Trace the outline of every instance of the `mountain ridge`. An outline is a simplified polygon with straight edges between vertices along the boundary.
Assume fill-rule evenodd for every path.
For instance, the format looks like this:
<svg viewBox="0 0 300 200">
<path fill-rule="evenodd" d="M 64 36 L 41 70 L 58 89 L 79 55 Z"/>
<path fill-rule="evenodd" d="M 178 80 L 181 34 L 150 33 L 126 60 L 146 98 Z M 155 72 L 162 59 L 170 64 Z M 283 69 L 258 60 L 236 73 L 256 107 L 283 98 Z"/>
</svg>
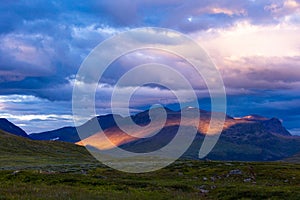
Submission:
<svg viewBox="0 0 300 200">
<path fill-rule="evenodd" d="M 276 118 L 267 118 L 259 116 L 242 118 L 234 118 L 229 116 L 225 116 L 225 124 L 220 139 L 212 152 L 208 155 L 207 159 L 222 160 L 239 160 L 252 161 L 281 160 L 294 154 L 300 150 L 300 139 L 291 135 L 282 125 L 281 121 Z M 180 123 L 180 113 L 177 111 L 168 111 L 168 117 L 164 128 L 152 137 L 154 130 L 146 126 L 150 121 L 147 111 L 133 116 L 132 119 L 139 124 L 142 124 L 146 127 L 142 131 L 138 132 L 134 130 L 131 134 L 144 137 L 146 138 L 138 138 L 130 136 L 117 127 L 111 127 L 106 129 L 102 132 L 97 133 L 77 143 L 84 146 L 88 145 L 103 150 L 114 148 L 114 145 L 129 151 L 140 153 L 150 152 L 162 147 L 170 142 L 175 135 Z M 198 151 L 201 146 L 205 135 L 208 134 L 209 123 L 211 112 L 200 110 L 200 115 L 198 132 L 191 147 L 184 155 L 183 157 L 197 159 Z M 195 124 L 192 119 L 184 119 L 181 125 L 189 127 Z M 113 144 L 105 142 L 105 137 L 108 137 Z M 233 147 L 234 150 L 229 149 Z"/>
<path fill-rule="evenodd" d="M 169 143 L 174 137 L 178 129 L 180 122 L 182 122 L 182 126 L 188 128 L 199 124 L 196 136 L 191 146 L 183 156 L 185 158 L 198 159 L 197 155 L 204 138 L 208 131 L 209 123 L 212 113 L 204 110 L 198 110 L 200 115 L 200 119 L 186 118 L 181 119 L 180 111 L 167 110 L 167 119 L 162 130 L 155 134 L 157 128 L 155 127 L 157 118 L 150 119 L 149 110 L 127 117 L 123 117 L 119 115 L 107 115 L 94 117 L 79 127 L 66 127 L 38 134 L 29 135 L 29 138 L 36 140 L 65 140 L 83 146 L 89 145 L 98 148 L 107 149 L 114 148 L 114 145 L 105 143 L 104 136 L 108 137 L 115 145 L 126 150 L 137 152 L 149 152 L 160 148 Z M 217 144 L 213 150 L 206 158 L 216 160 L 241 160 L 252 161 L 279 160 L 287 158 L 295 154 L 300 151 L 300 137 L 292 136 L 282 125 L 281 121 L 276 118 L 267 118 L 256 115 L 251 115 L 247 117 L 235 118 L 224 114 L 225 119 L 224 128 Z M 126 125 L 128 119 L 130 118 L 142 127 L 138 132 L 132 132 L 137 137 L 133 137 L 125 133 L 119 128 L 113 118 L 117 118 Z M 89 126 L 98 121 L 102 127 L 102 132 L 95 128 Z M 76 130 L 85 131 L 85 135 L 83 135 L 83 140 L 80 140 Z M 195 111 L 195 108 L 184 108 L 189 112 Z M 155 126 L 148 126 L 151 120 Z M 145 138 L 137 138 L 146 136 Z"/>
<path fill-rule="evenodd" d="M 0 130 L 2 130 L 6 132 L 8 132 L 15 135 L 20 136 L 27 138 L 29 138 L 28 134 L 22 129 L 14 124 L 8 120 L 4 118 L 0 118 Z"/>
<path fill-rule="evenodd" d="M 94 120 L 98 121 L 100 125 L 102 130 L 109 128 L 112 126 L 116 125 L 112 117 L 116 117 L 122 120 L 122 119 L 126 118 L 119 115 L 113 114 L 106 114 L 108 115 L 103 115 L 95 117 L 89 120 L 82 125 L 77 128 L 73 126 L 68 126 L 52 130 L 38 133 L 33 133 L 28 136 L 34 140 L 50 140 L 57 139 L 58 141 L 62 141 L 75 143 L 80 141 L 96 133 L 99 129 L 94 130 L 90 130 L 90 125 Z M 140 125 L 147 124 L 150 122 L 149 115 L 148 116 L 149 110 L 144 111 L 134 115 L 130 116 L 134 122 Z M 267 121 L 270 119 L 265 117 L 254 114 L 250 115 L 251 116 L 255 116 L 255 118 L 246 118 L 247 116 L 239 118 L 235 118 L 225 114 L 226 119 L 237 119 L 251 121 L 263 120 Z M 212 112 L 204 110 L 199 110 L 202 116 L 210 117 Z M 79 137 L 78 132 L 77 134 L 77 129 L 84 131 L 84 130 L 88 130 L 84 138 Z M 166 108 L 167 113 L 172 114 L 177 114 L 181 111 L 176 111 Z M 282 132 L 286 135 L 291 135 L 283 126 Z M 182 109 L 191 109 L 189 106 Z M 279 121 L 276 117 L 271 119 L 276 119 Z M 266 121 L 266 127 L 268 124 Z M 192 108 L 193 109 L 199 109 L 197 108 Z"/>
</svg>

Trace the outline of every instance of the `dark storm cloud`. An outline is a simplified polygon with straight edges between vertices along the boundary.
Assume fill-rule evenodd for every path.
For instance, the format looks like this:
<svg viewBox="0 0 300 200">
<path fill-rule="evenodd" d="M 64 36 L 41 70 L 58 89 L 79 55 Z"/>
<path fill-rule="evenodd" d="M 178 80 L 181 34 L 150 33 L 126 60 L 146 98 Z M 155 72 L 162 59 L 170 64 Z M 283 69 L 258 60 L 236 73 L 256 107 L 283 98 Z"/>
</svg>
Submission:
<svg viewBox="0 0 300 200">
<path fill-rule="evenodd" d="M 24 2 L 16 1 L 2 1 L 0 7 L 1 24 L 0 27 L 0 74 L 1 94 L 29 94 L 53 100 L 70 99 L 71 88 L 66 80 L 69 76 L 76 73 L 83 59 L 93 47 L 105 38 L 112 33 L 106 33 L 100 19 L 92 16 L 88 13 L 92 6 L 88 4 L 74 3 L 63 1 L 38 2 L 34 1 L 28 1 Z M 66 97 L 61 97 L 60 93 L 64 93 Z M 66 93 L 66 87 L 70 91 Z M 93 24 L 99 22 L 97 26 Z"/>
<path fill-rule="evenodd" d="M 18 92 L 17 88 L 18 84 L 21 88 L 44 88 L 59 90 L 62 86 L 62 93 L 65 87 L 59 79 L 64 80 L 71 75 L 75 74 L 81 63 L 90 50 L 103 40 L 126 27 L 157 26 L 172 28 L 185 32 L 204 30 L 211 28 L 231 26 L 236 20 L 249 19 L 257 23 L 274 22 L 271 10 L 265 7 L 272 5 L 270 1 L 231 1 L 227 0 L 209 1 L 190 1 L 169 0 L 165 1 L 151 0 L 140 1 L 132 0 L 110 1 L 106 0 L 100 1 L 36 1 L 31 0 L 27 1 L 0 1 L 0 16 L 1 20 L 0 29 L 0 81 L 9 92 L 4 93 Z M 41 90 L 36 90 L 31 93 L 54 100 L 57 96 L 44 95 Z"/>
<path fill-rule="evenodd" d="M 176 29 L 180 31 L 187 32 L 201 30 L 205 30 L 209 28 L 226 27 L 239 20 L 248 20 L 255 24 L 276 23 L 277 21 L 274 17 L 275 14 L 268 8 L 272 5 L 272 1 L 268 0 L 247 1 L 243 0 L 234 1 L 224 0 L 208 1 L 210 0 L 198 1 L 189 0 L 185 1 L 173 0 L 160 1 L 146 0 L 142 1 L 138 0 L 123 0 L 119 1 L 99 1 L 93 4 L 91 11 L 97 16 L 101 15 L 102 19 L 105 15 L 106 20 L 118 26 L 127 26 L 131 27 L 140 26 L 157 26 Z M 283 5 L 278 1 L 278 9 Z"/>
<path fill-rule="evenodd" d="M 226 68 L 221 70 L 225 84 L 228 88 L 242 88 L 246 89 L 259 91 L 260 90 L 279 90 L 284 89 L 291 90 L 291 94 L 296 89 L 300 90 L 300 57 L 248 57 L 231 63 L 231 67 L 235 68 Z"/>
<path fill-rule="evenodd" d="M 72 81 L 81 63 L 92 49 L 102 41 L 119 32 L 132 28 L 148 26 L 154 26 L 174 29 L 186 33 L 191 34 L 212 29 L 226 29 L 241 21 L 246 21 L 250 24 L 259 26 L 274 25 L 287 18 L 289 23 L 299 24 L 298 7 L 299 1 L 289 0 L 235 0 L 203 0 L 199 1 L 191 0 L 120 0 L 82 1 L 60 0 L 44 1 L 28 0 L 26 1 L 0 1 L 0 97 L 12 96 L 12 98 L 19 98 L 23 96 L 33 96 L 37 98 L 29 101 L 23 99 L 24 105 L 6 103 L 11 100 L 3 100 L 7 107 L 6 109 L 0 108 L 7 113 L 12 112 L 11 117 L 20 115 L 16 122 L 21 124 L 24 119 L 20 113 L 29 114 L 37 114 L 42 113 L 49 115 L 54 112 L 60 115 L 65 113 L 70 114 L 70 103 L 72 92 Z M 299 55 L 292 57 L 248 57 L 231 63 L 221 70 L 229 96 L 229 114 L 242 114 L 256 113 L 269 116 L 273 115 L 282 118 L 287 125 L 296 129 L 300 114 L 295 115 L 296 110 L 300 110 L 298 106 L 299 97 L 294 93 L 299 93 L 300 87 Z M 123 71 L 119 69 L 119 71 L 109 71 L 106 82 L 113 85 L 116 79 Z M 169 64 L 181 64 L 175 60 L 161 59 L 157 55 L 154 61 Z M 162 94 L 160 90 L 144 89 L 158 96 Z M 132 56 L 132 60 L 128 60 L 128 64 L 138 64 L 138 60 Z M 55 115 L 54 117 L 44 116 L 44 120 L 51 120 L 60 118 Z M 102 100 L 110 99 L 102 93 Z M 38 116 L 30 120 L 38 120 L 42 116 Z M 120 62 L 120 67 L 127 67 Z M 22 110 L 26 104 L 27 111 Z M 36 126 L 42 126 L 36 121 Z M 44 128 L 50 130 L 50 125 Z M 33 131 L 31 126 L 27 129 Z"/>
</svg>

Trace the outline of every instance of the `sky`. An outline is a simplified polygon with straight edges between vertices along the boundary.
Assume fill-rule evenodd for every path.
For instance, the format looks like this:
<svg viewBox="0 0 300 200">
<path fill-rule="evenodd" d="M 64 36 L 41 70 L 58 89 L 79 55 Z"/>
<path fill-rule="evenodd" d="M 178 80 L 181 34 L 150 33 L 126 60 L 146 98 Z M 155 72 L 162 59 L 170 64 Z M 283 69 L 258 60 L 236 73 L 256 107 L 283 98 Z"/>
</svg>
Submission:
<svg viewBox="0 0 300 200">
<path fill-rule="evenodd" d="M 55 0 L 39 1 L 31 0 L 21 1 L 0 1 L 0 117 L 8 119 L 29 133 L 40 132 L 73 125 L 72 112 L 72 91 L 76 74 L 84 60 L 95 47 L 104 40 L 128 30 L 145 27 L 156 27 L 172 29 L 187 35 L 204 48 L 221 73 L 227 93 L 227 114 L 236 117 L 253 114 L 280 118 L 285 126 L 292 134 L 300 134 L 300 0 L 205 0 L 199 1 L 183 0 L 117 0 L 83 1 Z M 96 110 L 99 115 L 109 113 L 110 94 L 117 79 L 130 66 L 150 62 L 162 63 L 177 67 L 192 80 L 198 80 L 182 59 L 164 52 L 144 50 L 125 55 L 112 63 L 97 91 Z M 148 86 L 143 86 L 137 93 L 131 106 L 132 110 L 137 112 L 165 97 L 165 104 L 177 103 L 164 88 Z M 209 100 L 204 87 L 199 92 L 199 101 L 205 106 Z"/>
</svg>

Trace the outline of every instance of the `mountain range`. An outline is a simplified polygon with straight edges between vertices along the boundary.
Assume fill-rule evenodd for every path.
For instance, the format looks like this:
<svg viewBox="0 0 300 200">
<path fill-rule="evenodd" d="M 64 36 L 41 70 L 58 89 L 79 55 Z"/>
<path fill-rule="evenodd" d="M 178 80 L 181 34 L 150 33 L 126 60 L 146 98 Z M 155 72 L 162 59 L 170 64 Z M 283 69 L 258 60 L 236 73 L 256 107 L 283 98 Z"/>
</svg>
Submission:
<svg viewBox="0 0 300 200">
<path fill-rule="evenodd" d="M 292 136 L 282 125 L 281 120 L 274 118 L 270 119 L 256 115 L 251 115 L 240 118 L 234 118 L 229 116 L 225 116 L 225 121 L 222 133 L 214 149 L 208 154 L 207 159 L 218 160 L 264 161 L 271 160 L 280 160 L 295 154 L 300 151 L 300 137 Z M 84 139 L 76 144 L 87 146 L 88 145 L 103 150 L 113 148 L 113 145 L 104 141 L 104 136 L 108 137 L 111 142 L 115 145 L 132 152 L 144 153 L 156 150 L 168 144 L 175 136 L 180 124 L 187 130 L 196 123 L 199 123 L 198 132 L 192 144 L 182 157 L 186 158 L 197 159 L 199 150 L 206 134 L 208 134 L 209 123 L 212 113 L 204 110 L 197 110 L 200 114 L 200 119 L 189 118 L 181 119 L 181 112 L 177 111 L 167 110 L 167 119 L 164 127 L 159 131 L 150 127 L 144 126 L 150 122 L 149 111 L 136 114 L 131 118 L 137 123 L 146 127 L 139 132 L 130 132 L 133 134 L 143 138 L 132 137 L 125 133 L 116 126 L 109 127 L 104 130 Z M 153 136 L 150 136 L 157 131 L 159 132 Z M 194 110 L 197 108 L 185 108 Z M 152 123 L 157 123 L 153 119 Z M 124 117 L 124 121 L 128 120 Z"/>
<path fill-rule="evenodd" d="M 21 134 L 19 129 L 11 124 L 4 120 L 0 121 L 0 129 L 4 130 L 5 124 L 7 124 L 10 130 L 6 127 L 5 131 L 34 140 L 55 140 L 74 143 L 78 145 L 84 146 L 88 145 L 103 150 L 114 148 L 112 144 L 105 142 L 104 137 L 108 137 L 112 143 L 117 146 L 126 150 L 134 152 L 150 152 L 158 149 L 168 144 L 175 136 L 180 124 L 187 130 L 192 127 L 195 123 L 199 124 L 196 135 L 190 148 L 184 153 L 183 158 L 197 159 L 199 151 L 205 136 L 208 134 L 209 127 L 209 123 L 212 113 L 208 111 L 200 110 L 193 108 L 184 108 L 194 112 L 199 112 L 200 118 L 181 118 L 181 112 L 166 109 L 167 118 L 162 129 L 156 128 L 155 125 L 160 123 L 159 119 L 150 119 L 148 110 L 129 117 L 123 117 L 119 115 L 107 115 L 95 117 L 79 127 L 66 127 L 51 131 L 27 135 Z M 286 159 L 300 152 L 300 137 L 291 135 L 283 126 L 280 120 L 276 118 L 268 118 L 256 115 L 251 115 L 239 118 L 235 118 L 225 115 L 225 121 L 222 133 L 214 149 L 207 155 L 206 159 L 219 160 L 259 161 L 269 161 Z M 129 118 L 142 127 L 138 131 L 133 128 L 132 132 L 136 137 L 131 136 L 127 134 L 117 126 L 114 118 L 118 118 L 119 121 L 125 125 Z M 101 126 L 102 131 L 96 128 L 92 128 L 91 124 L 98 121 Z M 84 138 L 78 137 L 77 129 L 84 132 Z M 153 126 L 147 126 L 150 122 L 154 124 Z M 152 133 L 159 132 L 156 134 Z"/>
</svg>

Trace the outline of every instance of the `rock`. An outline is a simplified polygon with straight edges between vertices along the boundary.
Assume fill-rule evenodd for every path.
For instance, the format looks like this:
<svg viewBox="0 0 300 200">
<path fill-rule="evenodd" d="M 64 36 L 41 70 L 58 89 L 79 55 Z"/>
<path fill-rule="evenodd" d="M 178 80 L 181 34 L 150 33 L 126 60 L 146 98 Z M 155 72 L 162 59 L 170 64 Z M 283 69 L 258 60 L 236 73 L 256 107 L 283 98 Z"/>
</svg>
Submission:
<svg viewBox="0 0 300 200">
<path fill-rule="evenodd" d="M 205 194 L 209 192 L 209 190 L 201 189 L 200 188 L 200 192 Z"/>
<path fill-rule="evenodd" d="M 286 183 L 288 183 L 290 181 L 287 179 L 283 181 Z"/>
<path fill-rule="evenodd" d="M 207 181 L 209 179 L 207 177 L 203 177 L 203 181 Z"/>
<path fill-rule="evenodd" d="M 200 189 L 205 189 L 206 187 L 206 185 L 202 185 L 197 187 L 200 191 Z"/>
<path fill-rule="evenodd" d="M 248 178 L 244 179 L 244 182 L 251 182 L 252 179 L 251 178 Z"/>
<path fill-rule="evenodd" d="M 13 172 L 12 175 L 15 175 L 21 172 L 18 170 L 17 170 Z"/>
<path fill-rule="evenodd" d="M 225 163 L 225 165 L 229 166 L 233 166 L 233 164 L 231 163 Z"/>
<path fill-rule="evenodd" d="M 236 170 L 231 170 L 229 173 L 229 175 L 242 175 L 242 171 L 238 169 L 234 169 Z"/>
<path fill-rule="evenodd" d="M 210 177 L 211 181 L 215 182 L 214 181 L 217 179 L 214 177 Z"/>
</svg>

